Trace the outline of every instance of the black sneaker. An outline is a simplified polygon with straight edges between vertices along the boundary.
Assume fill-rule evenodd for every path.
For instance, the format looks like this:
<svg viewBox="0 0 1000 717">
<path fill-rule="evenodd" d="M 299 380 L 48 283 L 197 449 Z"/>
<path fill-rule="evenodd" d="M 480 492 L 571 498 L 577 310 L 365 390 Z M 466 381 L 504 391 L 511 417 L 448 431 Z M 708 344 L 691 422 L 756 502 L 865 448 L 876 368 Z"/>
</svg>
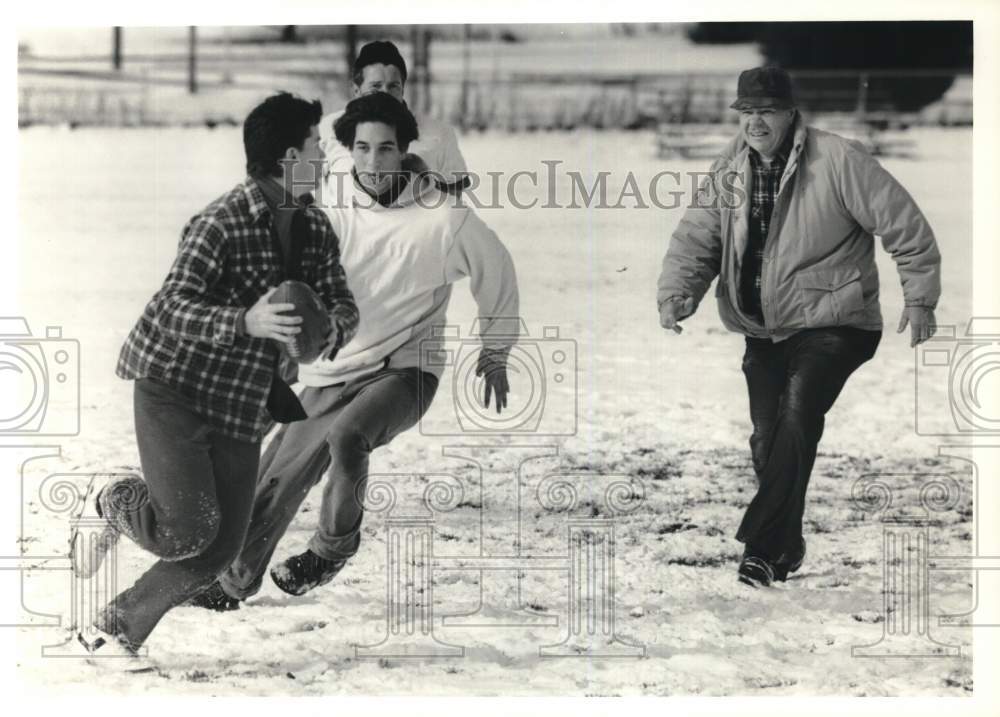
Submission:
<svg viewBox="0 0 1000 717">
<path fill-rule="evenodd" d="M 240 609 L 242 600 L 229 596 L 223 589 L 219 582 L 215 581 L 203 592 L 185 602 L 184 605 L 202 608 L 220 612 L 234 611 Z"/>
<path fill-rule="evenodd" d="M 804 538 L 800 538 L 800 549 L 795 553 L 790 556 L 784 553 L 774 565 L 775 580 L 786 581 L 788 574 L 796 572 L 801 566 L 804 560 L 806 553 L 806 543 Z"/>
<path fill-rule="evenodd" d="M 771 564 L 766 560 L 757 556 L 751 555 L 744 555 L 738 570 L 739 581 L 752 587 L 768 587 L 774 582 L 775 578 L 774 570 Z"/>
<path fill-rule="evenodd" d="M 300 596 L 315 588 L 329 583 L 341 570 L 347 563 L 347 559 L 333 560 L 327 560 L 307 549 L 305 553 L 290 557 L 270 570 L 270 574 L 273 581 L 281 590 L 291 595 Z"/>
</svg>

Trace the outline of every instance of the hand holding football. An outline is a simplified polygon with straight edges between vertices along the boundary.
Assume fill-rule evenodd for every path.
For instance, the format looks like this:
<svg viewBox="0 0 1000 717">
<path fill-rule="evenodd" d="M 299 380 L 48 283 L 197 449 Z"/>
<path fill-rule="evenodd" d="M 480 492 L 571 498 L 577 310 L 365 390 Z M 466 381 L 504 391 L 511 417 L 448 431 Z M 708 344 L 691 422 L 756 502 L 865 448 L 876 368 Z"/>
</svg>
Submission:
<svg viewBox="0 0 1000 717">
<path fill-rule="evenodd" d="M 289 304 L 295 306 L 285 316 L 296 316 L 302 320 L 298 325 L 299 332 L 288 337 L 287 341 L 282 342 L 282 348 L 291 359 L 299 363 L 309 363 L 317 359 L 326 345 L 333 329 L 329 314 L 321 300 L 311 287 L 301 281 L 285 280 L 268 297 L 269 304 Z"/>
</svg>

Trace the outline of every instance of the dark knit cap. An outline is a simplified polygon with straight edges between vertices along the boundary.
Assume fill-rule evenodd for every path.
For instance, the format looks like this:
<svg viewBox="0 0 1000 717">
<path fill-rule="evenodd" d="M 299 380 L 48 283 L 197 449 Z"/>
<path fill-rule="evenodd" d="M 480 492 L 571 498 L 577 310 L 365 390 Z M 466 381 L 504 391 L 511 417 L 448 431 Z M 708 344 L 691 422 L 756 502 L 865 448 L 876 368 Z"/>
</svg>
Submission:
<svg viewBox="0 0 1000 717">
<path fill-rule="evenodd" d="M 738 82 L 737 99 L 730 107 L 739 110 L 756 107 L 763 108 L 785 109 L 794 107 L 791 78 L 785 70 L 777 67 L 759 67 L 744 71 L 740 74 Z"/>
</svg>

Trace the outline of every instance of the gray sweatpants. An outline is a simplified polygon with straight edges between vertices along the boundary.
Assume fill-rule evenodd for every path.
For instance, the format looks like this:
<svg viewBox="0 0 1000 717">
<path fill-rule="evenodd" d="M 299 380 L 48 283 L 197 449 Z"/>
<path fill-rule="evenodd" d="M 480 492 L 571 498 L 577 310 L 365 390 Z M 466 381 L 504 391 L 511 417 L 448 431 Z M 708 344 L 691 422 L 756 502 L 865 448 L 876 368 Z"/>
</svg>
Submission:
<svg viewBox="0 0 1000 717">
<path fill-rule="evenodd" d="M 251 520 L 241 553 L 219 580 L 227 595 L 243 599 L 259 591 L 263 576 L 277 545 L 311 488 L 319 482 L 329 467 L 329 477 L 324 488 L 318 526 L 308 547 L 324 559 L 351 558 L 358 550 L 370 452 L 416 424 L 431 403 L 438 384 L 437 377 L 416 368 L 386 369 L 348 383 L 320 388 L 305 388 L 299 398 L 310 418 L 281 427 L 261 458 Z"/>
</svg>

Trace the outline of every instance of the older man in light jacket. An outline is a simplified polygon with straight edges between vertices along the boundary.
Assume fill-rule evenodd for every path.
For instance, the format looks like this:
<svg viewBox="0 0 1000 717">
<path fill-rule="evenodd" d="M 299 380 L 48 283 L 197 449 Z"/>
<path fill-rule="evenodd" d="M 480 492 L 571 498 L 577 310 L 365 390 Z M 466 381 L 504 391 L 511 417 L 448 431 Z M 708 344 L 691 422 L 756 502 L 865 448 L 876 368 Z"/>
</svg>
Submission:
<svg viewBox="0 0 1000 717">
<path fill-rule="evenodd" d="M 657 287 L 661 326 L 680 334 L 679 321 L 693 314 L 714 278 L 718 277 L 716 296 L 723 325 L 746 336 L 743 370 L 747 381 L 753 432 L 749 442 L 759 487 L 743 518 L 737 537 L 746 547 L 739 569 L 740 580 L 755 587 L 782 580 L 801 565 L 806 549 L 801 527 L 807 486 L 826 417 L 850 374 L 875 354 L 882 328 L 873 235 L 878 235 L 896 263 L 906 303 L 897 331 L 911 325 L 911 346 L 926 340 L 934 333 L 934 310 L 940 294 L 940 256 L 930 225 L 906 190 L 857 143 L 805 125 L 795 108 L 788 74 L 777 67 L 748 69 L 739 77 L 738 98 L 731 107 L 740 111 L 740 132 L 716 161 L 671 238 Z"/>
</svg>

